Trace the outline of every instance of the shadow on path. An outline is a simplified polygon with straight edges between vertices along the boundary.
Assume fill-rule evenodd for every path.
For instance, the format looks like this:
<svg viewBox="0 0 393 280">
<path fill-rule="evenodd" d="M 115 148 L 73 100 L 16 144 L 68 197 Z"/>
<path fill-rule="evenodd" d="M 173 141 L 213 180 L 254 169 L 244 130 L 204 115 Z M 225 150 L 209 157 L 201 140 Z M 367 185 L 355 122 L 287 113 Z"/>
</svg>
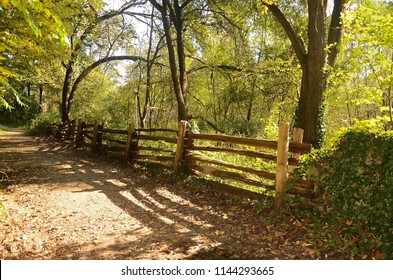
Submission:
<svg viewBox="0 0 393 280">
<path fill-rule="evenodd" d="M 238 202 L 221 193 L 194 188 L 178 183 L 171 183 L 158 175 L 136 169 L 126 165 L 102 160 L 92 155 L 87 155 L 70 148 L 69 144 L 60 143 L 46 138 L 33 138 L 20 135 L 2 135 L 0 139 L 0 170 L 7 169 L 10 175 L 9 189 L 13 192 L 23 194 L 31 204 L 18 204 L 26 211 L 31 207 L 42 216 L 42 222 L 51 224 L 41 231 L 48 235 L 46 242 L 55 242 L 49 252 L 36 253 L 32 244 L 32 249 L 24 249 L 24 258 L 79 259 L 275 259 L 306 258 L 302 247 L 288 241 L 289 234 L 282 232 L 277 236 L 274 229 L 263 221 L 248 204 Z M 6 258 L 20 258 L 20 252 L 11 253 Z M 35 199 L 35 194 L 41 194 L 40 199 Z M 35 217 L 30 212 L 26 217 Z M 11 212 L 18 212 L 11 207 Z"/>
</svg>

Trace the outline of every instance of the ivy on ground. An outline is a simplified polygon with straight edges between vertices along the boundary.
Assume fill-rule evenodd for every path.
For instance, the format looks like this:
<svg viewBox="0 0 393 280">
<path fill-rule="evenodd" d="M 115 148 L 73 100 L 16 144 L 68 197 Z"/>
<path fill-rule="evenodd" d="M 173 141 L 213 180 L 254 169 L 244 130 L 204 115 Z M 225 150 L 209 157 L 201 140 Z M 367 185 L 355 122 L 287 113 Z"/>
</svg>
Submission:
<svg viewBox="0 0 393 280">
<path fill-rule="evenodd" d="M 314 152 L 306 157 L 303 163 L 294 174 L 294 180 L 300 179 L 313 179 L 318 181 L 317 200 L 317 206 L 309 223 L 314 226 L 309 227 L 310 234 L 319 236 L 326 245 L 346 253 L 350 258 L 361 259 L 393 259 L 393 132 L 386 132 L 378 126 L 369 122 L 359 124 L 343 132 L 332 147 Z"/>
</svg>

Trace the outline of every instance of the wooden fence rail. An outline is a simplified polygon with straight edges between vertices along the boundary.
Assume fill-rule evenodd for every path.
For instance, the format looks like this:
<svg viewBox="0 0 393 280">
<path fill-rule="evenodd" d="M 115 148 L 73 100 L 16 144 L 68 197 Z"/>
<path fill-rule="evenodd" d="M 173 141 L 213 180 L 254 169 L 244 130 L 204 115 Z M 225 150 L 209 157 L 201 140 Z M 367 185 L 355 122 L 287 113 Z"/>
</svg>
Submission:
<svg viewBox="0 0 393 280">
<path fill-rule="evenodd" d="M 224 135 L 195 133 L 186 130 L 186 121 L 179 122 L 179 129 L 156 128 L 152 129 L 134 129 L 131 124 L 127 130 L 107 128 L 100 121 L 92 124 L 79 120 L 77 127 L 71 124 L 63 124 L 56 126 L 56 136 L 60 138 L 74 139 L 76 148 L 86 146 L 93 152 L 101 152 L 139 165 L 163 168 L 171 170 L 176 173 L 183 172 L 196 175 L 206 174 L 211 178 L 216 178 L 221 181 L 205 179 L 214 185 L 238 195 L 253 198 L 259 198 L 269 191 L 274 191 L 276 199 L 276 208 L 282 205 L 288 172 L 293 170 L 299 163 L 300 154 L 309 153 L 311 148 L 310 144 L 302 143 L 303 130 L 295 128 L 293 134 L 293 141 L 289 141 L 289 124 L 280 124 L 278 140 L 265 140 Z M 232 155 L 237 155 L 248 158 L 249 166 L 222 160 L 223 155 L 228 158 Z M 294 188 L 294 192 L 304 196 L 312 196 L 312 190 L 301 188 Z M 239 183 L 248 187 L 242 189 L 235 185 Z M 265 170 L 260 169 L 261 165 L 268 166 Z"/>
</svg>

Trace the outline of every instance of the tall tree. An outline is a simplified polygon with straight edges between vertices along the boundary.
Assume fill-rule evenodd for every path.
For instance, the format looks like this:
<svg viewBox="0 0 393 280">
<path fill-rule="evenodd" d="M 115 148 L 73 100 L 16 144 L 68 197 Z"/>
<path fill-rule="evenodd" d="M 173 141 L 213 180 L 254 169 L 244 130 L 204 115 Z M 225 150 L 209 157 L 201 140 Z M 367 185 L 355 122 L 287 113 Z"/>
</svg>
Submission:
<svg viewBox="0 0 393 280">
<path fill-rule="evenodd" d="M 114 46 L 121 37 L 124 38 L 124 29 L 121 29 L 118 34 L 113 34 L 116 32 L 111 32 L 112 39 L 108 37 L 109 41 L 106 46 L 106 51 L 101 58 L 91 58 L 98 59 L 85 67 L 81 67 L 82 60 L 90 60 L 86 58 L 85 46 L 95 40 L 93 38 L 98 26 L 104 22 L 124 14 L 130 8 L 145 3 L 136 0 L 128 1 L 117 10 L 106 12 L 100 16 L 100 10 L 101 4 L 94 1 L 85 6 L 74 22 L 71 18 L 69 41 L 70 45 L 69 58 L 67 62 L 63 62 L 65 73 L 62 92 L 61 116 L 63 122 L 70 120 L 70 112 L 73 104 L 75 93 L 80 83 L 93 69 L 106 62 L 117 60 L 139 60 L 140 58 L 135 56 L 121 55 L 119 56 L 111 55 L 114 51 Z M 80 74 L 76 77 L 78 70 Z M 124 25 L 123 28 L 130 28 Z"/>
<path fill-rule="evenodd" d="M 178 120 L 187 120 L 189 116 L 187 101 L 188 81 L 188 77 L 186 67 L 186 59 L 184 41 L 184 11 L 193 0 L 186 0 L 181 3 L 177 0 L 169 1 L 171 0 L 162 0 L 161 5 L 155 0 L 149 0 L 152 5 L 160 12 L 164 30 L 168 52 L 173 87 L 177 102 L 178 108 Z M 173 33 L 171 29 L 171 24 L 173 24 L 175 31 L 175 43 L 172 38 Z"/>
<path fill-rule="evenodd" d="M 290 41 L 302 69 L 302 76 L 301 85 L 296 117 L 296 126 L 305 129 L 304 136 L 304 141 L 312 144 L 316 147 L 321 147 L 323 132 L 323 122 L 322 118 L 323 112 L 323 94 L 326 88 L 328 73 L 325 66 L 332 66 L 336 59 L 342 31 L 341 15 L 345 8 L 349 0 L 334 0 L 332 13 L 329 28 L 327 28 L 328 22 L 327 12 L 328 0 L 307 0 L 308 14 L 307 38 L 303 39 L 297 34 L 289 20 L 276 3 L 277 1 L 272 1 L 262 0 L 282 27 Z"/>
</svg>

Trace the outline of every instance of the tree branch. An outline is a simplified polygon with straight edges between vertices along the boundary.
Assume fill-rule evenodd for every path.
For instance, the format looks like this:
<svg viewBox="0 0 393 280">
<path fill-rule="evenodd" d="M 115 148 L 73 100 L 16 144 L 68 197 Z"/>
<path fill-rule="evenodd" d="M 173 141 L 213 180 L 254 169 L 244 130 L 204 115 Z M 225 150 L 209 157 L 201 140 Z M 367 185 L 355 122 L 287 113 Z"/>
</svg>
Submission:
<svg viewBox="0 0 393 280">
<path fill-rule="evenodd" d="M 217 6 L 216 5 L 217 9 L 218 10 L 214 9 L 210 9 L 202 8 L 201 11 L 205 11 L 215 13 L 219 15 L 232 26 L 237 29 L 242 31 L 246 31 L 236 23 L 229 18 L 226 14 L 224 10 Z"/>
<path fill-rule="evenodd" d="M 179 20 L 181 19 L 177 19 L 177 13 L 175 13 L 175 11 L 170 2 L 171 1 L 165 1 L 169 10 L 170 17 L 172 20 L 174 22 L 178 20 Z M 178 8 L 178 6 L 175 7 Z M 176 6 L 176 3 L 175 4 Z"/>
<path fill-rule="evenodd" d="M 194 0 L 188 0 L 186 1 L 182 4 L 180 8 L 183 9 L 193 1 Z"/>
<path fill-rule="evenodd" d="M 137 4 L 134 1 L 131 3 L 125 3 L 120 9 L 115 11 L 111 11 L 97 18 L 96 21 L 92 21 L 87 27 L 84 31 L 82 35 L 80 36 L 79 41 L 84 42 L 87 37 L 91 32 L 98 24 L 99 23 L 105 20 L 107 20 L 119 15 L 122 15 L 126 10 L 135 5 Z M 80 43 L 75 46 L 73 53 L 77 53 L 81 50 L 82 46 L 82 44 Z M 92 10 L 96 13 L 94 9 Z M 143 2 L 139 3 L 138 4 L 143 4 L 141 3 Z"/>
<path fill-rule="evenodd" d="M 138 56 L 113 56 L 109 57 L 106 57 L 96 61 L 82 71 L 78 77 L 75 81 L 72 87 L 68 101 L 69 105 L 69 109 L 74 98 L 74 95 L 81 81 L 93 70 L 100 65 L 107 62 L 114 61 L 123 60 L 142 61 L 146 61 L 146 59 Z"/>
<path fill-rule="evenodd" d="M 228 65 L 222 65 L 224 64 L 218 65 L 212 65 L 207 63 L 196 57 L 195 57 L 188 55 L 186 56 L 197 61 L 202 64 L 204 65 L 202 66 L 200 66 L 193 69 L 189 69 L 191 70 L 187 71 L 187 74 L 189 74 L 196 71 L 208 68 L 218 68 L 226 70 L 236 71 L 240 72 L 244 70 L 244 69 L 241 68 L 236 66 Z"/>
<path fill-rule="evenodd" d="M 227 133 L 222 129 L 218 127 L 218 126 L 207 119 L 204 117 L 199 115 L 194 117 L 196 118 L 194 119 L 201 119 L 203 121 L 212 128 L 217 131 L 223 134 Z"/>
<path fill-rule="evenodd" d="M 295 51 L 297 57 L 302 67 L 304 68 L 306 59 L 307 52 L 305 48 L 303 40 L 299 37 L 297 35 L 293 28 L 283 13 L 276 5 L 272 4 L 267 4 L 262 1 L 263 4 L 267 6 L 269 10 L 280 24 L 284 30 L 288 37 Z"/>
<path fill-rule="evenodd" d="M 330 25 L 328 35 L 328 57 L 327 62 L 329 66 L 333 65 L 336 59 L 338 52 L 338 46 L 341 41 L 342 33 L 342 26 L 341 15 L 345 8 L 345 7 L 349 0 L 335 0 L 334 3 L 333 11 Z"/>
<path fill-rule="evenodd" d="M 139 16 L 141 17 L 150 18 L 155 16 L 153 15 L 144 13 L 134 12 L 125 11 L 123 14 L 135 17 Z"/>
<path fill-rule="evenodd" d="M 119 10 L 111 11 L 106 14 L 103 15 L 98 18 L 98 22 L 109 19 L 118 15 L 120 15 L 124 13 L 127 10 L 133 6 L 145 4 L 148 1 L 143 1 L 138 3 L 134 1 L 130 2 L 132 3 L 125 3 L 121 8 L 120 6 Z"/>
<path fill-rule="evenodd" d="M 158 11 L 162 12 L 163 6 L 159 4 L 156 0 L 149 0 L 149 1 Z"/>
<path fill-rule="evenodd" d="M 236 66 L 228 65 L 205 65 L 203 66 L 197 67 L 189 70 L 188 72 L 187 70 L 187 74 L 190 74 L 194 72 L 208 68 L 216 68 L 224 70 L 240 72 L 244 70 L 244 69 L 241 68 Z"/>
</svg>

